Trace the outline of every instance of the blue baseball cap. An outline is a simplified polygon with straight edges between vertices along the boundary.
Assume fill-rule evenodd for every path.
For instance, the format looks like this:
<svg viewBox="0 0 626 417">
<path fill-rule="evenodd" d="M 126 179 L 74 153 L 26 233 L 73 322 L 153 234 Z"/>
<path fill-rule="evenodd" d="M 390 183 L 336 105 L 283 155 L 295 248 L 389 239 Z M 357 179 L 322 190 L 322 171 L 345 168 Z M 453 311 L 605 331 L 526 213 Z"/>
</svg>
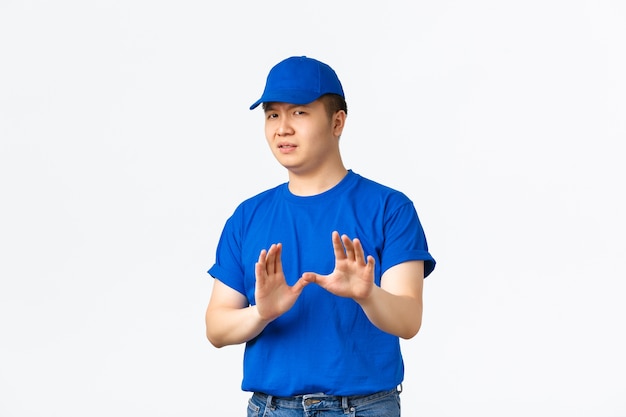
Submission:
<svg viewBox="0 0 626 417">
<path fill-rule="evenodd" d="M 294 56 L 281 61 L 272 68 L 268 75 L 264 91 L 260 99 L 250 106 L 250 110 L 254 109 L 260 104 L 266 102 L 281 102 L 295 104 L 307 104 L 314 101 L 325 94 L 337 94 L 345 99 L 342 86 L 334 70 L 326 64 L 317 60 L 303 56 L 296 57 Z"/>
</svg>

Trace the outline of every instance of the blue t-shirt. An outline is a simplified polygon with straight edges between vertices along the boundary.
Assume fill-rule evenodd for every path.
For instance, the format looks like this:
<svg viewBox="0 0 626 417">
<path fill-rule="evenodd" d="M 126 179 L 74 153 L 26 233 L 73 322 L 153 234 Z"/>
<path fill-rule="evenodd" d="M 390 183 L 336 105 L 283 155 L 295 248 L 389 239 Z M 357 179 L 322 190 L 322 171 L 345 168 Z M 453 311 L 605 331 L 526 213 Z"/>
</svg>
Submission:
<svg viewBox="0 0 626 417">
<path fill-rule="evenodd" d="M 318 195 L 302 197 L 291 194 L 286 183 L 252 197 L 239 205 L 224 227 L 217 249 L 215 264 L 208 271 L 210 275 L 246 296 L 250 305 L 255 305 L 255 264 L 262 249 L 268 249 L 272 243 L 282 243 L 282 264 L 287 283 L 293 285 L 306 271 L 327 274 L 333 272 L 335 260 L 331 237 L 333 231 L 361 240 L 366 255 L 372 255 L 375 260 L 375 283 L 379 286 L 382 274 L 392 266 L 411 260 L 424 260 L 426 277 L 435 268 L 435 261 L 428 251 L 425 235 L 412 202 L 402 193 L 364 178 L 350 170 L 341 182 L 331 189 Z M 381 331 L 370 322 L 361 308 L 354 300 L 334 295 L 313 283 L 305 288 L 295 304 L 288 312 L 268 324 L 261 334 L 245 345 L 243 391 L 256 391 L 277 396 L 288 396 L 320 392 L 330 395 L 361 395 L 391 389 L 403 381 L 404 369 L 398 337 Z"/>
</svg>

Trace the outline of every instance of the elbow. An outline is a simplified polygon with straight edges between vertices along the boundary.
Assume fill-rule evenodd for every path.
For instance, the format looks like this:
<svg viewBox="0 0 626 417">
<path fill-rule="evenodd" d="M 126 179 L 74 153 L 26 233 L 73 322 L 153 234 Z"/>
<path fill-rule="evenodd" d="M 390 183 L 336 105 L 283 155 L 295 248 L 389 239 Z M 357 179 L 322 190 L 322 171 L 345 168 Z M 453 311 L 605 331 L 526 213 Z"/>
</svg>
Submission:
<svg viewBox="0 0 626 417">
<path fill-rule="evenodd" d="M 207 323 L 206 328 L 206 337 L 210 344 L 217 348 L 221 348 L 227 345 L 225 342 L 224 338 L 222 337 L 218 334 Z"/>
<path fill-rule="evenodd" d="M 221 340 L 211 335 L 207 332 L 207 338 L 211 345 L 217 348 L 221 348 L 227 345 L 226 343 L 225 343 Z"/>
<path fill-rule="evenodd" d="M 217 348 L 221 348 L 227 345 L 223 332 L 221 332 L 219 326 L 215 324 L 216 319 L 210 314 L 210 310 L 208 308 L 205 317 L 205 334 L 207 339 L 211 345 Z"/>
<path fill-rule="evenodd" d="M 207 326 L 206 335 L 206 336 L 211 345 L 217 348 L 221 348 L 227 346 L 227 344 L 223 338 L 219 337 L 219 335 L 218 335 L 213 332 L 212 333 L 208 327 Z"/>
<path fill-rule="evenodd" d="M 422 324 L 422 319 L 423 311 L 421 303 L 420 303 L 412 318 L 406 325 L 403 332 L 398 336 L 406 340 L 411 339 L 416 336 L 419 332 L 421 328 Z"/>
<path fill-rule="evenodd" d="M 406 329 L 405 330 L 405 331 L 398 335 L 401 338 L 407 340 L 411 339 L 416 336 L 421 328 L 421 320 Z"/>
<path fill-rule="evenodd" d="M 209 340 L 209 341 L 213 347 L 218 348 L 218 349 L 224 347 L 228 345 L 226 343 L 222 343 L 218 341 L 210 339 Z"/>
</svg>

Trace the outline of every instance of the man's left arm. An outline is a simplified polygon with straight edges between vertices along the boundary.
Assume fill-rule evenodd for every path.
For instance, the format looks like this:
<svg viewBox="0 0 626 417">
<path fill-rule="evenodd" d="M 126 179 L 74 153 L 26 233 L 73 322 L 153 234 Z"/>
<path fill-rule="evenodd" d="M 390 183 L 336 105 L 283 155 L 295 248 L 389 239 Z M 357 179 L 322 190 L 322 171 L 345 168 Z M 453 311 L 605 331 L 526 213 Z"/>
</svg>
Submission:
<svg viewBox="0 0 626 417">
<path fill-rule="evenodd" d="M 424 261 L 409 261 L 391 267 L 382 275 L 380 288 L 375 284 L 367 297 L 354 300 L 360 305 L 371 322 L 380 329 L 386 332 L 400 337 L 404 339 L 409 339 L 415 336 L 421 328 L 423 307 Z"/>
<path fill-rule="evenodd" d="M 380 288 L 374 282 L 375 259 L 370 255 L 366 257 L 361 243 L 358 238 L 352 239 L 345 235 L 341 236 L 335 230 L 332 234 L 332 239 L 335 257 L 335 269 L 331 274 L 325 275 L 309 272 L 302 275 L 303 282 L 309 283 L 314 282 L 335 295 L 352 298 L 360 305 L 371 322 L 382 331 L 407 339 L 411 338 L 417 334 L 421 326 L 423 305 L 422 298 L 424 275 L 424 261 L 418 260 L 404 262 L 391 267 L 382 275 Z"/>
</svg>

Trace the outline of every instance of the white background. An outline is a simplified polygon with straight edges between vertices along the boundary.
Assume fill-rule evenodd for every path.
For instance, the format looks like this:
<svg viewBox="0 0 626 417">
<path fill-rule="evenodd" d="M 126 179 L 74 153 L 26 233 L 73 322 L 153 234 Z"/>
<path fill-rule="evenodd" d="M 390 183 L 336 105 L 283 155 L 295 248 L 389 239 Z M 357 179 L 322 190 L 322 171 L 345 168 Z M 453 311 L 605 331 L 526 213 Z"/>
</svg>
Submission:
<svg viewBox="0 0 626 417">
<path fill-rule="evenodd" d="M 349 104 L 348 124 L 341 140 L 346 165 L 361 174 L 401 190 L 414 200 L 439 266 L 425 282 L 425 315 L 421 333 L 403 344 L 407 373 L 402 399 L 405 416 L 514 416 L 626 417 L 625 254 L 626 9 L 624 1 L 597 0 L 384 2 L 292 1 L 26 1 L 0 1 L 0 416 L 244 416 L 248 394 L 240 391 L 242 346 L 215 349 L 205 340 L 203 316 L 213 280 L 207 275 L 223 223 L 241 200 L 287 179 L 265 145 L 261 112 L 247 109 L 260 95 L 270 67 L 287 56 L 307 55 L 331 64 L 342 79 Z"/>
</svg>

